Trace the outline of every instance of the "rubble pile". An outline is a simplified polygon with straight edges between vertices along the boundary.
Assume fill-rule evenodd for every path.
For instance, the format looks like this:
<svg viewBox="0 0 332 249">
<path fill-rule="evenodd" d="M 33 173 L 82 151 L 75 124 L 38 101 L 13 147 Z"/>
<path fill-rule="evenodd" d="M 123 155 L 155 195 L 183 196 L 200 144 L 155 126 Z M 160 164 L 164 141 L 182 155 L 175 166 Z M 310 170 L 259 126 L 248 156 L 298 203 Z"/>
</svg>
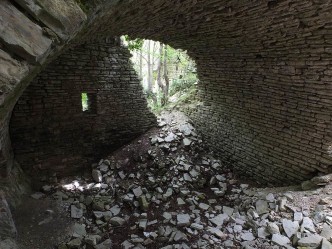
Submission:
<svg viewBox="0 0 332 249">
<path fill-rule="evenodd" d="M 108 249 L 113 248 L 161 248 L 165 249 L 180 248 L 312 248 L 332 249 L 332 201 L 330 185 L 326 184 L 324 188 L 302 192 L 300 199 L 297 191 L 279 191 L 272 189 L 255 189 L 236 180 L 230 169 L 223 165 L 206 150 L 202 140 L 193 127 L 185 118 L 179 120 L 168 116 L 159 120 L 159 129 L 150 136 L 146 150 L 140 154 L 133 153 L 130 157 L 118 159 L 114 154 L 92 166 L 91 178 L 78 178 L 67 185 L 56 184 L 44 186 L 43 192 L 61 201 L 69 216 L 76 221 L 69 239 L 58 246 L 59 249 L 82 248 Z M 301 200 L 317 196 L 315 206 L 298 206 Z M 138 146 L 144 146 L 144 141 L 138 140 L 134 142 Z M 36 193 L 33 198 L 43 198 L 44 194 Z M 126 145 L 121 151 L 129 150 Z"/>
</svg>

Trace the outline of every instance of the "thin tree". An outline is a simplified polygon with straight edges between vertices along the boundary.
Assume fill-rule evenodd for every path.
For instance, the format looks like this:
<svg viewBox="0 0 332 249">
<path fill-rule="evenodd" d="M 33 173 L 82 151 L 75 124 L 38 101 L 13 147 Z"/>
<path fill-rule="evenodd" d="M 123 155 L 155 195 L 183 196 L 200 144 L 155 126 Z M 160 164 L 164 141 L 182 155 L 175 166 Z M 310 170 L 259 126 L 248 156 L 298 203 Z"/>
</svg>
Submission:
<svg viewBox="0 0 332 249">
<path fill-rule="evenodd" d="M 167 49 L 168 51 L 168 47 L 166 44 L 164 47 L 164 77 L 165 83 L 164 92 L 166 103 L 164 104 L 166 104 L 168 100 L 169 90 L 169 79 L 168 75 L 167 60 L 168 54 Z"/>
</svg>

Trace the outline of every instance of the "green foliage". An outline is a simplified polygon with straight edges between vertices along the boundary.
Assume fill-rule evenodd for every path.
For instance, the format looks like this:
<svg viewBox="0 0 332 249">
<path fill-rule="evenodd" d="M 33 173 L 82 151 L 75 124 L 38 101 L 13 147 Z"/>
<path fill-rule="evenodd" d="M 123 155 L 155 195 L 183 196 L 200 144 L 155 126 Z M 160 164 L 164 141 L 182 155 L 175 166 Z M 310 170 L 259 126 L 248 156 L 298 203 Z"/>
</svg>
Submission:
<svg viewBox="0 0 332 249">
<path fill-rule="evenodd" d="M 197 82 L 197 77 L 196 73 L 191 72 L 187 74 L 186 77 L 181 78 L 177 79 L 173 79 L 171 84 L 170 87 L 170 94 L 171 96 L 177 93 L 177 92 L 182 91 L 191 87 Z"/>
<path fill-rule="evenodd" d="M 83 111 L 87 111 L 88 109 L 88 97 L 87 93 L 82 93 L 81 96 L 82 105 L 82 109 Z"/>
<path fill-rule="evenodd" d="M 131 39 L 128 35 L 125 35 L 123 36 L 128 45 L 127 45 L 129 50 L 131 51 L 138 50 L 142 49 L 144 41 L 144 40 L 139 38 L 135 39 Z"/>
</svg>

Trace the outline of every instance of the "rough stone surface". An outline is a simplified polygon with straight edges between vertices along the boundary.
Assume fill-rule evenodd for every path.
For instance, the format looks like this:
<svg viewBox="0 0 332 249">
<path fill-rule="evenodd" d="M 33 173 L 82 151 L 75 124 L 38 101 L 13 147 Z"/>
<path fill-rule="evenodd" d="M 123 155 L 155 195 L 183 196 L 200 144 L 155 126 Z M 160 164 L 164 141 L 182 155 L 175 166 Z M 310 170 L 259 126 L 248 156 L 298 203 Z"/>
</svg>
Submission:
<svg viewBox="0 0 332 249">
<path fill-rule="evenodd" d="M 154 124 L 154 116 L 149 112 L 137 77 L 129 61 L 129 52 L 111 39 L 103 42 L 78 46 L 62 55 L 50 65 L 33 81 L 20 99 L 13 112 L 11 123 L 12 142 L 17 159 L 24 169 L 33 176 L 39 176 L 44 172 L 55 172 L 59 175 L 69 174 L 85 167 L 96 158 L 100 158 L 103 153 L 128 141 L 146 130 Z M 88 94 L 90 109 L 82 112 L 82 103 L 81 96 L 82 92 Z"/>
</svg>

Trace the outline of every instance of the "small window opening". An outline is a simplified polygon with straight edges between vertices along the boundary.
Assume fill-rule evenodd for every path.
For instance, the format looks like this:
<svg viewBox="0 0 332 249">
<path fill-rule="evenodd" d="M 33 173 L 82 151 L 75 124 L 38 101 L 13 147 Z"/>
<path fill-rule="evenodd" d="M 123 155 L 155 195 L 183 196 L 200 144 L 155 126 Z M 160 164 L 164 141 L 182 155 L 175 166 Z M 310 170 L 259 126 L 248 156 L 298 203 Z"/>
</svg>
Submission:
<svg viewBox="0 0 332 249">
<path fill-rule="evenodd" d="M 87 93 L 83 93 L 81 94 L 82 110 L 83 112 L 88 111 L 89 111 L 89 100 L 88 95 Z"/>
</svg>

